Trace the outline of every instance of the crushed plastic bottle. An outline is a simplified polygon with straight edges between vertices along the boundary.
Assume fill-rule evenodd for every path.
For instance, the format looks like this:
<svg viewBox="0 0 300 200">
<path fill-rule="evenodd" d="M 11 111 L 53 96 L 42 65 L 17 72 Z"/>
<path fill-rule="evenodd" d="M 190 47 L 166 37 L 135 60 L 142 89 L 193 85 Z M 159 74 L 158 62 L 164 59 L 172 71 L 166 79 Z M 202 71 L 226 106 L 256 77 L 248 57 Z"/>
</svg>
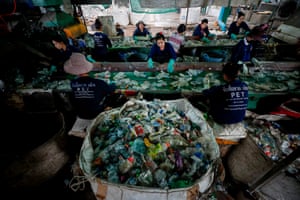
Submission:
<svg viewBox="0 0 300 200">
<path fill-rule="evenodd" d="M 126 159 L 124 159 L 124 158 L 120 156 L 120 160 L 119 169 L 120 173 L 123 174 L 127 173 L 133 166 L 134 161 L 134 157 L 132 156 Z"/>
<path fill-rule="evenodd" d="M 161 169 L 157 169 L 154 173 L 154 179 L 156 183 L 160 188 L 165 189 L 168 187 L 168 183 L 166 179 L 167 175 L 165 171 Z"/>
</svg>

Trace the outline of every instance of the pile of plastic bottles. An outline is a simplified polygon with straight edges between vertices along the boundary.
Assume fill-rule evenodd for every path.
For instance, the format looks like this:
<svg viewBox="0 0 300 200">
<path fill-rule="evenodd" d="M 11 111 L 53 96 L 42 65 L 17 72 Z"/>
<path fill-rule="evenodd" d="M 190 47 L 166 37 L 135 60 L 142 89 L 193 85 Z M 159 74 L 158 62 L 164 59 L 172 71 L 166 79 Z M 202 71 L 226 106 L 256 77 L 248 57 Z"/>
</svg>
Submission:
<svg viewBox="0 0 300 200">
<path fill-rule="evenodd" d="M 123 109 L 116 114 L 107 114 L 103 120 L 97 125 L 91 137 L 94 150 L 94 159 L 92 165 L 92 169 L 98 178 L 109 182 L 130 185 L 166 189 L 187 187 L 193 185 L 202 175 L 206 173 L 212 161 L 208 152 L 209 145 L 199 125 L 194 123 L 187 117 L 186 113 L 177 110 L 166 103 L 162 103 L 158 101 L 154 101 L 145 105 L 137 104 L 133 104 Z"/>
<path fill-rule="evenodd" d="M 266 156 L 270 158 L 274 161 L 280 161 L 294 151 L 300 144 L 300 138 L 299 134 L 288 134 L 281 132 L 279 126 L 276 122 L 264 120 L 251 119 L 247 119 L 247 124 L 246 128 L 249 135 L 256 143 L 260 149 L 264 152 Z"/>
</svg>

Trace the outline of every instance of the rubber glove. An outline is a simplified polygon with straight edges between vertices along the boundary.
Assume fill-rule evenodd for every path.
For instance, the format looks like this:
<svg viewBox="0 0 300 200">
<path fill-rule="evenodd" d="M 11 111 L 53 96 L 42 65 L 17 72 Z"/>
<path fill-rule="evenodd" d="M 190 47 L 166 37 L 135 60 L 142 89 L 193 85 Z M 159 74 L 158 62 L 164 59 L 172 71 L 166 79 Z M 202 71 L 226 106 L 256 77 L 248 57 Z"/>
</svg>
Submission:
<svg viewBox="0 0 300 200">
<path fill-rule="evenodd" d="M 89 62 L 94 63 L 96 62 L 92 57 L 91 55 L 87 55 L 86 58 Z"/>
<path fill-rule="evenodd" d="M 53 72 L 57 72 L 57 67 L 55 65 L 51 65 L 50 70 L 51 75 Z"/>
<path fill-rule="evenodd" d="M 174 68 L 175 60 L 174 59 L 170 59 L 167 67 L 167 70 L 169 73 L 173 73 L 174 72 Z"/>
<path fill-rule="evenodd" d="M 237 35 L 232 33 L 231 33 L 230 37 L 232 40 L 236 40 L 237 39 Z"/>
<path fill-rule="evenodd" d="M 212 33 L 210 33 L 209 32 L 208 37 L 215 38 L 216 35 Z"/>
<path fill-rule="evenodd" d="M 208 43 L 211 41 L 206 37 L 203 37 L 202 40 L 203 42 Z"/>
<path fill-rule="evenodd" d="M 153 67 L 153 62 L 152 58 L 149 58 L 147 62 L 148 64 L 148 68 L 152 69 Z"/>
</svg>

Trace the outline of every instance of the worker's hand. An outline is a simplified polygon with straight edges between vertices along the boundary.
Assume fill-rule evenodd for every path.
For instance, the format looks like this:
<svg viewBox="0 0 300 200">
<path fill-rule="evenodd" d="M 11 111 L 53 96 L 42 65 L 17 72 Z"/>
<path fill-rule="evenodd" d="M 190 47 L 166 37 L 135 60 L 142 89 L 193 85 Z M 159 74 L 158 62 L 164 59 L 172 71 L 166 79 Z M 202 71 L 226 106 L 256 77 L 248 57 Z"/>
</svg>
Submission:
<svg viewBox="0 0 300 200">
<path fill-rule="evenodd" d="M 206 37 L 203 37 L 202 40 L 203 42 L 208 43 L 211 41 Z"/>
<path fill-rule="evenodd" d="M 175 60 L 174 59 L 170 59 L 167 67 L 167 70 L 169 73 L 173 73 L 174 72 L 174 68 Z"/>
<path fill-rule="evenodd" d="M 153 62 L 152 58 L 149 58 L 147 62 L 148 63 L 148 67 L 151 69 L 152 69 L 154 65 L 153 66 Z"/>
<path fill-rule="evenodd" d="M 86 57 L 86 61 L 87 60 L 92 63 L 95 63 L 96 62 L 92 57 L 91 55 L 87 55 Z"/>
<path fill-rule="evenodd" d="M 237 39 L 237 35 L 232 33 L 231 33 L 230 37 L 232 40 L 236 40 Z"/>
<path fill-rule="evenodd" d="M 55 65 L 51 65 L 50 67 L 50 71 L 51 75 L 53 72 L 57 72 L 57 67 Z"/>
<path fill-rule="evenodd" d="M 104 111 L 107 111 L 112 109 L 112 107 L 109 107 L 109 106 L 105 108 Z"/>
</svg>

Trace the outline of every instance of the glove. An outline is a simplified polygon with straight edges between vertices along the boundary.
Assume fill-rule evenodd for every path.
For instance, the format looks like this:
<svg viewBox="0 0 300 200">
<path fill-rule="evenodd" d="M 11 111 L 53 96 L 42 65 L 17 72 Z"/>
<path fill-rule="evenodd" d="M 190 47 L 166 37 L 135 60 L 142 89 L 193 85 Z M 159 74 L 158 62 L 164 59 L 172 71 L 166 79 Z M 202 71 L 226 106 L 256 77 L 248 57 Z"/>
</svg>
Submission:
<svg viewBox="0 0 300 200">
<path fill-rule="evenodd" d="M 216 35 L 212 33 L 210 33 L 209 32 L 208 37 L 213 38 L 215 38 Z"/>
<path fill-rule="evenodd" d="M 91 55 L 87 55 L 86 58 L 89 62 L 94 63 L 96 62 L 92 57 Z"/>
<path fill-rule="evenodd" d="M 167 70 L 169 73 L 173 73 L 174 72 L 174 68 L 175 60 L 174 59 L 170 59 L 167 67 Z"/>
<path fill-rule="evenodd" d="M 236 35 L 232 33 L 231 33 L 230 37 L 232 40 L 236 40 L 237 39 L 237 35 Z"/>
<path fill-rule="evenodd" d="M 148 68 L 152 69 L 153 67 L 153 63 L 152 58 L 149 58 L 147 62 L 148 64 Z"/>
<path fill-rule="evenodd" d="M 55 65 L 51 65 L 50 70 L 51 75 L 53 72 L 57 72 L 57 67 Z"/>
<path fill-rule="evenodd" d="M 203 37 L 202 40 L 203 42 L 208 43 L 211 41 L 206 37 Z"/>
<path fill-rule="evenodd" d="M 246 31 L 245 34 L 246 37 L 250 32 L 251 31 Z"/>
</svg>

